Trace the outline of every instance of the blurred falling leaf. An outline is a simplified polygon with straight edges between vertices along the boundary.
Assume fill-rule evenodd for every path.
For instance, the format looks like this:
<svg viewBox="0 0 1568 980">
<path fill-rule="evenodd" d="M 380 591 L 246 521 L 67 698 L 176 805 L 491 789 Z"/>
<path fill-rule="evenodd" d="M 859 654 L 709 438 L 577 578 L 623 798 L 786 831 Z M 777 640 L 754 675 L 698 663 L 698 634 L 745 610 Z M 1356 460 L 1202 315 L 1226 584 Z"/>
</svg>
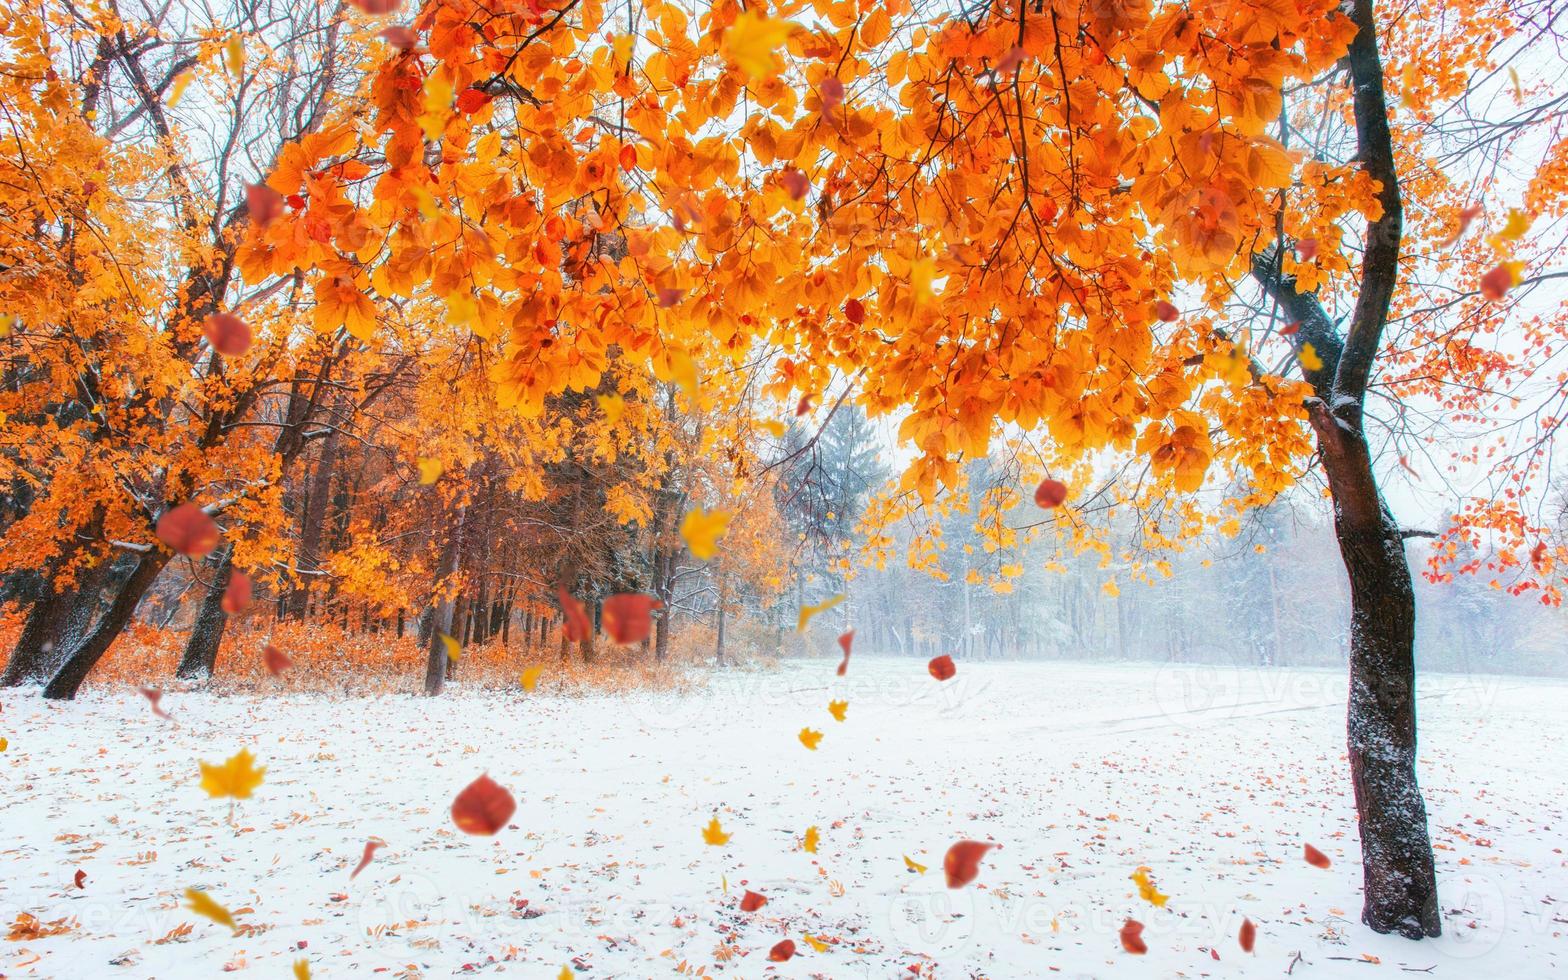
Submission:
<svg viewBox="0 0 1568 980">
<path fill-rule="evenodd" d="M 1244 919 L 1238 935 L 1238 942 L 1244 952 L 1251 953 L 1254 948 L 1256 936 L 1256 927 L 1249 919 Z"/>
<path fill-rule="evenodd" d="M 159 706 L 162 694 L 161 690 L 156 689 L 145 686 L 141 686 L 138 691 L 149 701 L 151 709 L 155 716 L 165 719 L 172 719 L 171 715 Z"/>
<path fill-rule="evenodd" d="M 350 874 L 351 881 L 372 862 L 376 850 L 386 845 L 380 838 L 370 838 L 364 846 L 361 859 Z"/>
<path fill-rule="evenodd" d="M 819 953 L 824 953 L 828 951 L 829 945 L 825 942 L 809 934 L 803 933 L 801 938 L 813 948 L 813 950 Z"/>
<path fill-rule="evenodd" d="M 725 55 L 733 62 L 753 81 L 762 81 L 778 73 L 779 66 L 774 53 L 781 50 L 796 26 L 787 20 L 771 19 L 756 11 L 746 10 L 738 15 L 723 37 L 722 48 Z"/>
<path fill-rule="evenodd" d="M 1317 371 L 1323 368 L 1323 362 L 1310 342 L 1303 342 L 1298 351 L 1298 360 L 1304 369 L 1310 371 Z"/>
<path fill-rule="evenodd" d="M 1127 919 L 1119 934 L 1122 946 L 1129 953 L 1136 955 L 1142 955 L 1147 953 L 1147 944 L 1140 938 L 1144 925 L 1136 920 Z"/>
<path fill-rule="evenodd" d="M 455 662 L 459 660 L 461 649 L 461 644 L 453 637 L 444 633 L 440 633 L 439 636 L 449 660 Z"/>
<path fill-rule="evenodd" d="M 1169 896 L 1158 892 L 1148 874 L 1150 868 L 1140 866 L 1130 877 L 1137 885 L 1140 897 L 1157 907 L 1165 907 Z"/>
<path fill-rule="evenodd" d="M 521 685 L 526 692 L 530 692 L 534 691 L 544 668 L 542 665 L 535 665 L 524 670 L 521 675 Z"/>
<path fill-rule="evenodd" d="M 943 654 L 930 660 L 928 664 L 928 671 L 932 677 L 939 681 L 946 681 L 956 675 L 956 667 L 951 656 Z"/>
<path fill-rule="evenodd" d="M 944 873 L 949 888 L 960 888 L 972 882 L 978 877 L 980 861 L 990 849 L 999 848 L 999 844 L 966 840 L 962 840 L 951 845 L 944 857 Z"/>
<path fill-rule="evenodd" d="M 626 405 L 624 397 L 618 394 L 599 394 L 597 400 L 606 419 L 612 426 L 618 423 L 624 413 Z"/>
<path fill-rule="evenodd" d="M 239 928 L 228 910 L 210 897 L 204 892 L 188 887 L 185 892 L 185 897 L 189 903 L 186 907 L 189 911 L 235 930 Z"/>
<path fill-rule="evenodd" d="M 801 743 L 809 750 L 815 751 L 823 737 L 823 733 L 806 727 L 799 732 L 798 737 Z"/>
<path fill-rule="evenodd" d="M 1325 854 L 1310 844 L 1304 844 L 1303 856 L 1306 863 L 1321 869 L 1327 869 L 1331 867 L 1331 861 Z"/>
<path fill-rule="evenodd" d="M 820 837 L 818 827 L 812 826 L 805 831 L 802 846 L 804 850 L 810 853 L 817 853 Z"/>
<path fill-rule="evenodd" d="M 721 846 L 725 844 L 731 839 L 731 835 L 724 832 L 716 815 L 710 819 L 710 823 L 701 831 L 705 843 L 714 846 Z"/>
<path fill-rule="evenodd" d="M 837 669 L 836 674 L 841 677 L 845 676 L 851 652 L 851 648 L 854 635 L 854 630 L 850 630 L 842 634 L 838 639 L 838 643 L 843 652 L 843 658 Z"/>
<path fill-rule="evenodd" d="M 739 905 L 741 911 L 750 912 L 756 911 L 764 906 L 767 902 L 766 897 L 759 893 L 751 890 L 746 890 Z"/>
<path fill-rule="evenodd" d="M 919 874 L 926 874 L 927 867 L 912 860 L 907 855 L 903 855 L 903 860 L 907 868 L 912 871 Z"/>
<path fill-rule="evenodd" d="M 786 962 L 796 954 L 796 947 L 792 940 L 786 939 L 774 945 L 769 951 L 768 960 L 775 962 Z"/>
<path fill-rule="evenodd" d="M 265 667 L 272 676 L 278 677 L 291 666 L 291 658 L 273 644 L 267 643 L 263 651 L 263 662 Z"/>
<path fill-rule="evenodd" d="M 516 803 L 511 793 L 486 775 L 482 774 L 465 788 L 455 797 L 451 806 L 451 813 L 454 824 L 466 834 L 487 836 L 496 834 L 503 828 L 515 813 Z"/>
<path fill-rule="evenodd" d="M 249 798 L 253 790 L 262 783 L 266 767 L 257 768 L 253 765 L 254 759 L 247 749 L 243 749 L 221 765 L 216 765 L 200 762 L 201 788 L 214 798 L 227 796 L 237 799 Z"/>
<path fill-rule="evenodd" d="M 421 485 L 430 485 L 436 482 L 444 472 L 444 466 L 440 459 L 428 457 L 420 457 L 416 460 L 420 476 L 419 481 Z"/>
<path fill-rule="evenodd" d="M 697 507 L 686 515 L 679 528 L 681 537 L 694 557 L 703 561 L 711 560 L 717 552 L 717 544 L 727 531 L 731 516 L 728 511 L 717 510 L 710 512 Z"/>
<path fill-rule="evenodd" d="M 837 700 L 829 702 L 828 709 L 829 713 L 839 722 L 845 721 L 847 710 L 847 701 Z"/>
<path fill-rule="evenodd" d="M 293 972 L 296 980 L 310 980 L 311 976 L 308 960 L 304 959 L 300 959 L 295 962 L 293 966 Z"/>
<path fill-rule="evenodd" d="M 803 633 L 811 618 L 838 605 L 844 601 L 845 595 L 839 594 L 819 604 L 803 606 L 799 612 L 797 631 Z"/>
</svg>

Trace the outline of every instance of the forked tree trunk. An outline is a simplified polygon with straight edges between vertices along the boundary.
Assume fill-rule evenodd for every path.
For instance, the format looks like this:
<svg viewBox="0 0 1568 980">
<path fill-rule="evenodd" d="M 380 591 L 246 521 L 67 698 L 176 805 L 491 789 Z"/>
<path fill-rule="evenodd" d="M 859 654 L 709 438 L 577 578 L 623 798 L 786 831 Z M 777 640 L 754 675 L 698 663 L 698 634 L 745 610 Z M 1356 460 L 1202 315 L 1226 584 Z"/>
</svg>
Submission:
<svg viewBox="0 0 1568 980">
<path fill-rule="evenodd" d="M 0 687 L 13 687 L 29 683 L 41 683 L 49 677 L 56 665 L 54 661 L 58 646 L 64 633 L 70 607 L 76 600 L 75 590 L 69 589 L 59 593 L 47 581 L 43 586 L 43 591 L 30 608 L 21 631 L 0 680 Z"/>
<path fill-rule="evenodd" d="M 141 599 L 156 580 L 171 556 L 165 552 L 159 551 L 142 557 L 129 577 L 118 588 L 112 602 L 95 625 L 69 653 L 43 690 L 45 699 L 69 700 L 74 698 L 82 682 L 130 621 Z"/>
<path fill-rule="evenodd" d="M 228 546 L 223 551 L 204 595 L 175 676 L 180 679 L 199 680 L 209 679 L 214 671 L 226 624 L 227 615 L 223 608 L 223 598 L 232 574 L 233 546 Z"/>
</svg>

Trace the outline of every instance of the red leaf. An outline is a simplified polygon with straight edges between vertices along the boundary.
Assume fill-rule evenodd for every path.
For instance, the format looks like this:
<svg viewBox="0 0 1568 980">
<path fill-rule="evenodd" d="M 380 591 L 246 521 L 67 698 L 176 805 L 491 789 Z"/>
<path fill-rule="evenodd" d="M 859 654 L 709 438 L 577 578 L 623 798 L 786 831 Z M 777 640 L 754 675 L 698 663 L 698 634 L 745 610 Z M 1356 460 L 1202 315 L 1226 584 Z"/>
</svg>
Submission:
<svg viewBox="0 0 1568 980">
<path fill-rule="evenodd" d="M 662 601 L 642 593 L 624 593 L 609 596 L 603 603 L 601 621 L 606 634 L 616 643 L 623 645 L 640 642 L 648 637 L 652 630 L 652 611 L 663 608 Z"/>
<path fill-rule="evenodd" d="M 1483 210 L 1482 205 L 1476 204 L 1462 209 L 1459 216 L 1460 220 L 1455 232 L 1447 239 L 1441 243 L 1440 247 L 1446 248 L 1454 244 L 1463 237 L 1473 220 L 1481 214 Z"/>
<path fill-rule="evenodd" d="M 75 888 L 84 889 L 87 878 L 85 871 L 79 869 L 75 872 L 74 879 Z"/>
<path fill-rule="evenodd" d="M 402 0 L 350 0 L 351 3 L 365 13 L 375 15 L 384 15 L 397 11 L 402 5 Z"/>
<path fill-rule="evenodd" d="M 305 197 L 298 194 L 291 194 L 286 197 L 286 201 L 288 205 L 296 210 L 304 210 L 307 204 Z"/>
<path fill-rule="evenodd" d="M 1177 307 L 1165 300 L 1161 300 L 1156 303 L 1155 310 L 1158 319 L 1165 322 L 1173 322 L 1180 318 L 1180 312 Z"/>
<path fill-rule="evenodd" d="M 792 167 L 783 171 L 780 178 L 781 183 L 793 200 L 801 200 L 809 193 L 811 184 L 808 177 L 802 172 Z"/>
<path fill-rule="evenodd" d="M 1221 959 L 1216 949 L 1210 948 L 1209 952 L 1213 960 L 1218 961 Z"/>
<path fill-rule="evenodd" d="M 942 655 L 930 660 L 928 664 L 928 671 L 937 681 L 945 681 L 956 675 L 956 668 L 950 655 Z"/>
<path fill-rule="evenodd" d="M 740 903 L 740 910 L 747 912 L 753 912 L 763 907 L 767 902 L 766 897 L 759 893 L 750 890 L 746 890 Z"/>
<path fill-rule="evenodd" d="M 795 412 L 796 417 L 804 416 L 813 410 L 815 402 L 815 395 L 809 393 L 802 396 L 797 404 Z"/>
<path fill-rule="evenodd" d="M 219 543 L 220 533 L 216 524 L 201 508 L 191 503 L 184 503 L 166 511 L 158 520 L 155 531 L 157 538 L 176 553 L 193 557 L 202 557 L 211 552 Z"/>
<path fill-rule="evenodd" d="M 1319 244 L 1316 238 L 1309 237 L 1299 240 L 1295 247 L 1298 256 L 1301 261 L 1311 261 L 1317 257 L 1319 249 Z"/>
<path fill-rule="evenodd" d="M 1323 853 L 1310 844 L 1304 844 L 1304 859 L 1309 864 L 1322 869 L 1328 869 L 1331 865 L 1331 860 Z"/>
<path fill-rule="evenodd" d="M 563 631 L 568 642 L 580 642 L 585 640 L 592 634 L 592 626 L 583 604 L 568 593 L 562 586 L 558 591 L 558 597 L 563 613 Z"/>
<path fill-rule="evenodd" d="M 385 842 L 377 838 L 370 838 L 365 845 L 361 859 L 349 876 L 351 880 L 367 867 L 371 863 L 376 850 L 385 846 Z"/>
<path fill-rule="evenodd" d="M 818 86 L 818 91 L 822 104 L 822 111 L 826 113 L 830 112 L 842 102 L 845 92 L 842 82 L 836 77 L 829 76 L 821 81 Z"/>
<path fill-rule="evenodd" d="M 1513 276 L 1505 266 L 1499 265 L 1483 275 L 1480 280 L 1480 292 L 1487 300 L 1498 301 L 1503 299 L 1514 284 Z"/>
<path fill-rule="evenodd" d="M 865 318 L 865 310 L 862 302 L 854 298 L 850 298 L 845 302 L 844 311 L 847 319 L 852 323 L 858 325 L 863 323 Z"/>
<path fill-rule="evenodd" d="M 245 192 L 247 207 L 252 220 L 261 228 L 265 228 L 274 220 L 283 214 L 284 200 L 281 194 L 264 184 L 248 184 Z"/>
<path fill-rule="evenodd" d="M 274 677 L 278 677 L 291 666 L 291 660 L 289 656 L 269 642 L 263 649 L 263 661 L 266 668 Z"/>
<path fill-rule="evenodd" d="M 945 854 L 943 866 L 949 888 L 960 888 L 974 881 L 979 875 L 979 863 L 989 849 L 1000 848 L 1000 844 L 962 840 L 952 845 Z"/>
<path fill-rule="evenodd" d="M 1254 948 L 1256 936 L 1256 927 L 1249 919 L 1245 919 L 1238 934 L 1238 942 L 1243 951 L 1247 953 L 1252 953 Z"/>
<path fill-rule="evenodd" d="M 1141 922 L 1129 919 L 1121 929 L 1119 934 L 1121 943 L 1124 949 L 1129 953 L 1140 955 L 1147 953 L 1147 946 L 1141 938 L 1141 933 L 1144 927 Z"/>
<path fill-rule="evenodd" d="M 769 961 L 778 962 L 786 962 L 796 954 L 796 946 L 792 940 L 785 939 L 772 947 L 768 955 Z"/>
<path fill-rule="evenodd" d="M 406 26 L 394 26 L 382 30 L 378 35 L 394 47 L 404 50 L 411 48 L 417 43 L 418 35 L 416 31 Z"/>
<path fill-rule="evenodd" d="M 1037 487 L 1034 494 L 1035 504 L 1044 509 L 1051 509 L 1061 505 L 1067 497 L 1068 489 L 1063 482 L 1052 479 L 1045 479 Z"/>
<path fill-rule="evenodd" d="M 1013 72 L 1020 66 L 1026 54 L 1025 50 L 1020 46 L 1014 45 L 1007 50 L 998 61 L 995 68 L 995 73 L 999 75 Z"/>
<path fill-rule="evenodd" d="M 458 794 L 454 800 L 451 809 L 454 824 L 465 833 L 476 835 L 494 835 L 506 825 L 516 810 L 516 801 L 508 791 L 485 775 L 481 775 Z"/>
<path fill-rule="evenodd" d="M 486 105 L 491 101 L 491 97 L 482 91 L 473 88 L 469 88 L 462 91 L 458 96 L 456 102 L 457 108 L 465 114 L 473 114 Z"/>
<path fill-rule="evenodd" d="M 170 719 L 173 717 L 168 713 L 160 708 L 159 704 L 161 697 L 161 690 L 155 689 L 146 686 L 142 686 L 138 689 L 150 703 L 151 709 L 155 716 L 166 719 Z"/>
<path fill-rule="evenodd" d="M 252 331 L 248 324 L 239 317 L 226 313 L 216 313 L 207 317 L 202 330 L 215 351 L 224 356 L 231 357 L 242 355 L 249 349 L 252 339 Z"/>
<path fill-rule="evenodd" d="M 854 633 L 854 630 L 850 630 L 841 635 L 838 639 L 838 643 L 843 651 L 843 659 L 837 670 L 837 676 L 845 676 L 849 660 Z"/>
<path fill-rule="evenodd" d="M 1280 333 L 1284 336 L 1290 336 L 1298 333 L 1300 326 L 1299 322 L 1292 321 L 1281 328 Z"/>
<path fill-rule="evenodd" d="M 680 289 L 668 288 L 661 288 L 656 292 L 657 304 L 660 308 L 668 308 L 678 303 L 685 296 L 685 291 Z"/>
<path fill-rule="evenodd" d="M 1539 541 L 1532 549 L 1530 555 L 1531 561 L 1536 570 L 1544 573 L 1544 567 L 1547 554 L 1547 544 L 1543 541 Z"/>
<path fill-rule="evenodd" d="M 221 601 L 221 607 L 226 614 L 237 614 L 244 611 L 250 605 L 252 597 L 252 583 L 248 576 L 241 571 L 233 571 Z"/>
<path fill-rule="evenodd" d="M 629 144 L 623 146 L 619 152 L 618 157 L 619 163 L 623 170 L 629 171 L 636 168 L 638 161 L 635 145 Z"/>
</svg>

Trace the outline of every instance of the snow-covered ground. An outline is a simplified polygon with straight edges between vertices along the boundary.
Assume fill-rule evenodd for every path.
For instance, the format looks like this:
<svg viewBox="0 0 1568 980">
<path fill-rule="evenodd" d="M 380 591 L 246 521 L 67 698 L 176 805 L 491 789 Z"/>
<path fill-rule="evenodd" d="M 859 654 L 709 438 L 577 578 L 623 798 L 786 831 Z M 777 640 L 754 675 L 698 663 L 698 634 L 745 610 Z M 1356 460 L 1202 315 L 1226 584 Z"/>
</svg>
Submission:
<svg viewBox="0 0 1568 980">
<path fill-rule="evenodd" d="M 960 664 L 957 678 L 938 685 L 919 662 L 856 656 L 844 681 L 833 677 L 836 659 L 787 663 L 775 671 L 718 673 L 699 694 L 561 697 L 546 678 L 535 694 L 453 691 L 441 698 L 228 697 L 172 691 L 163 700 L 174 721 L 158 719 L 135 689 L 96 690 L 65 706 L 15 691 L 1 695 L 0 911 L 7 929 L 22 912 L 74 927 L 51 938 L 0 941 L 0 976 L 208 978 L 225 969 L 281 978 L 303 957 L 316 977 L 438 977 L 474 970 L 553 979 L 569 964 L 579 977 L 708 976 L 871 977 L 1177 977 L 1546 977 L 1568 968 L 1568 819 L 1564 813 L 1568 683 L 1524 678 L 1428 676 L 1421 687 L 1422 772 L 1438 854 L 1445 936 L 1422 944 L 1374 935 L 1359 924 L 1358 848 L 1343 748 L 1344 679 L 1340 673 L 1145 665 Z M 458 833 L 447 812 L 454 794 L 485 771 L 519 799 L 512 826 L 489 839 Z M 246 747 L 267 767 L 264 784 L 235 810 L 200 789 L 197 761 L 220 762 Z M 949 891 L 940 868 L 948 845 L 962 838 L 997 841 L 974 887 Z M 184 910 L 181 896 L 194 886 L 237 913 L 240 935 Z M 1162 909 L 1141 900 L 1128 876 L 1144 865 L 1170 902 Z M 1117 932 L 1129 916 L 1146 924 L 1147 956 L 1124 953 Z M 358 879 L 348 877 L 370 836 L 388 842 Z M 1243 954 L 1235 937 L 1244 916 L 1259 927 L 1255 955 Z M 732 839 L 723 847 L 705 845 L 701 830 L 715 814 Z M 768 963 L 768 949 L 788 937 L 801 952 L 789 963 Z M 1313 843 L 1334 860 L 1327 871 L 1303 863 L 1302 843 Z M 804 725 L 826 733 L 818 751 L 806 751 L 796 735 Z M 745 887 L 769 899 L 757 913 L 737 909 Z M 815 856 L 799 846 L 811 825 L 822 833 Z M 849 701 L 845 723 L 828 715 L 830 697 Z"/>
</svg>

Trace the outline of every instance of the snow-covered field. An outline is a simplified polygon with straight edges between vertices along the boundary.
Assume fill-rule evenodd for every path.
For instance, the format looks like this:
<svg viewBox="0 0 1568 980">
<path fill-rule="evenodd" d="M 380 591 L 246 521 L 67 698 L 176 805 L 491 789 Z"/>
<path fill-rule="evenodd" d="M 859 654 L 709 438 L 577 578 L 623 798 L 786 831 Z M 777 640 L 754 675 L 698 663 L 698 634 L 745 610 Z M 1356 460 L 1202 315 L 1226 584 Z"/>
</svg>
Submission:
<svg viewBox="0 0 1568 980">
<path fill-rule="evenodd" d="M 163 700 L 174 721 L 158 719 L 135 689 L 95 690 L 64 706 L 16 691 L 1 695 L 0 912 L 7 928 L 23 913 L 74 926 L 62 935 L 0 942 L 0 976 L 209 978 L 224 970 L 281 978 L 302 958 L 316 977 L 436 977 L 471 971 L 554 978 L 569 964 L 579 977 L 671 976 L 680 970 L 746 977 L 1157 977 L 1550 977 L 1568 967 L 1566 683 L 1523 678 L 1426 677 L 1421 691 L 1422 771 L 1438 853 L 1445 936 L 1422 944 L 1374 935 L 1358 923 L 1358 850 L 1342 744 L 1344 681 L 1340 673 L 1167 666 L 960 664 L 957 678 L 938 685 L 920 662 L 856 656 L 845 681 L 833 677 L 836 659 L 787 663 L 776 671 L 718 673 L 700 694 L 560 697 L 546 678 L 535 694 L 450 692 L 441 698 L 228 697 L 172 691 Z M 511 826 L 492 839 L 458 833 L 447 812 L 454 794 L 484 771 L 511 790 L 520 804 Z M 200 789 L 197 761 L 221 762 L 246 747 L 267 767 L 264 784 L 235 813 Z M 940 868 L 948 845 L 962 838 L 997 841 L 974 887 L 949 891 Z M 237 913 L 239 935 L 183 909 L 181 896 L 194 886 Z M 1141 900 L 1128 876 L 1144 865 L 1170 902 L 1162 909 Z M 1129 916 L 1146 924 L 1147 956 L 1124 953 L 1117 932 Z M 371 836 L 388 842 L 358 879 L 348 875 Z M 1255 955 L 1244 955 L 1235 939 L 1244 915 L 1259 926 Z M 701 830 L 715 814 L 732 838 L 723 847 L 705 845 Z M 768 949 L 787 936 L 801 952 L 789 963 L 768 963 Z M 1314 843 L 1335 861 L 1322 871 L 1301 860 L 1302 843 Z M 745 887 L 767 895 L 761 911 L 737 909 Z M 826 733 L 814 753 L 796 738 L 805 725 Z M 815 856 L 799 846 L 811 825 L 822 833 Z M 849 701 L 844 724 L 828 715 L 830 697 Z"/>
</svg>

